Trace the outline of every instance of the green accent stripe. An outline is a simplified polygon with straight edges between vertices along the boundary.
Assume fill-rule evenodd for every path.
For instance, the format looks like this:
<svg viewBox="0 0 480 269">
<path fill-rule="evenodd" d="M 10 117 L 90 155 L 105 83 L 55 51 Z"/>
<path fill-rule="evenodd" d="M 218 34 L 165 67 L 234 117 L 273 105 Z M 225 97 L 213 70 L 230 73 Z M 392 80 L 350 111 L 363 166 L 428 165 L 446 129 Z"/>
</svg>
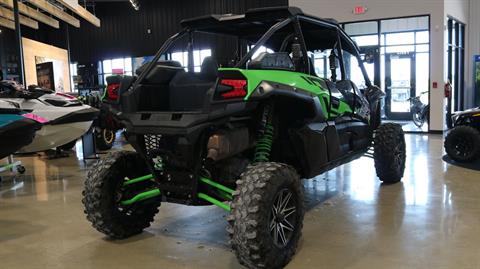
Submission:
<svg viewBox="0 0 480 269">
<path fill-rule="evenodd" d="M 225 204 L 218 200 L 214 198 L 203 193 L 198 193 L 198 198 L 205 200 L 225 210 L 230 212 L 231 210 L 230 206 L 226 204 Z"/>
<path fill-rule="evenodd" d="M 213 181 L 207 178 L 201 177 L 200 180 L 205 183 L 209 185 L 227 193 L 231 195 L 233 194 L 234 190 L 231 189 L 227 187 Z"/>
</svg>

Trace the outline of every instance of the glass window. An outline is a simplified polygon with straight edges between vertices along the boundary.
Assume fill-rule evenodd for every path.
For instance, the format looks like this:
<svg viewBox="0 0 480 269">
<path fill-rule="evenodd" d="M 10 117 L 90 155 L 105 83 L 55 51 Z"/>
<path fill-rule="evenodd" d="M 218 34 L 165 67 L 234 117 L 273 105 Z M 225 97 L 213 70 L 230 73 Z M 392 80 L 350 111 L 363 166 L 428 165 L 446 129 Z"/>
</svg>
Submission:
<svg viewBox="0 0 480 269">
<path fill-rule="evenodd" d="M 359 64 L 357 57 L 345 51 L 343 51 L 343 55 L 345 64 L 346 76 L 347 79 L 352 81 L 359 89 L 365 89 L 366 87 L 366 82 Z M 373 66 L 368 65 L 370 70 L 373 75 Z"/>
<path fill-rule="evenodd" d="M 416 52 L 429 52 L 429 45 L 417 45 L 416 48 Z"/>
<path fill-rule="evenodd" d="M 200 72 L 201 70 L 201 66 L 205 58 L 211 56 L 211 49 L 204 49 L 202 50 L 195 50 L 193 51 L 194 61 L 194 72 Z"/>
<path fill-rule="evenodd" d="M 401 33 L 387 34 L 386 37 L 386 45 L 396 45 L 413 44 L 415 43 L 415 39 L 414 32 L 409 32 L 405 33 Z"/>
<path fill-rule="evenodd" d="M 323 57 L 321 58 L 314 58 L 314 66 L 315 72 L 319 77 L 326 78 L 327 76 L 327 71 L 325 67 L 326 61 L 327 60 Z"/>
<path fill-rule="evenodd" d="M 99 68 L 99 80 L 103 82 L 105 86 L 107 84 L 106 79 L 108 76 L 117 75 L 133 75 L 133 73 L 132 58 L 116 58 L 118 59 L 113 59 L 103 60 L 101 63 L 102 69 Z"/>
<path fill-rule="evenodd" d="M 132 58 L 125 58 L 124 60 L 125 72 L 132 72 L 133 67 L 132 62 Z"/>
<path fill-rule="evenodd" d="M 397 19 L 390 19 L 381 21 L 381 33 L 390 33 L 407 32 L 424 30 L 428 30 L 429 28 L 428 16 L 424 16 L 422 17 L 403 18 Z"/>
<path fill-rule="evenodd" d="M 202 62 L 200 58 L 200 52 L 199 50 L 195 50 L 193 51 L 194 67 L 194 71 L 196 72 L 200 72 L 201 66 L 201 62 Z"/>
<path fill-rule="evenodd" d="M 419 32 L 416 32 L 416 42 L 417 44 L 422 43 L 429 43 L 429 32 L 427 31 L 423 31 Z"/>
<path fill-rule="evenodd" d="M 415 46 L 413 45 L 404 45 L 402 46 L 390 46 L 386 47 L 386 53 L 398 53 L 402 54 L 410 52 L 414 52 L 415 48 Z"/>
<path fill-rule="evenodd" d="M 180 63 L 185 69 L 186 71 L 188 68 L 188 52 L 185 52 L 182 51 L 178 52 L 173 52 L 171 55 L 171 59 Z"/>
<path fill-rule="evenodd" d="M 211 49 L 204 49 L 202 50 L 194 50 L 193 52 L 194 68 L 194 72 L 200 72 L 201 70 L 201 66 L 205 58 L 211 56 Z M 185 69 L 185 71 L 188 71 L 188 53 L 187 51 L 183 51 L 181 52 L 175 52 L 171 54 L 171 60 L 176 61 L 178 61 Z"/>
<path fill-rule="evenodd" d="M 124 70 L 124 59 L 122 58 L 118 59 L 111 60 L 111 65 L 112 73 L 118 73 L 123 74 Z"/>
<path fill-rule="evenodd" d="M 377 34 L 378 32 L 378 23 L 375 21 L 371 21 L 369 22 L 350 23 L 346 24 L 344 28 L 347 33 L 348 34 L 352 36 L 355 35 L 368 35 Z"/>
<path fill-rule="evenodd" d="M 103 73 L 112 73 L 112 61 L 110 60 L 104 60 L 102 63 L 103 69 Z"/>
<path fill-rule="evenodd" d="M 313 52 L 314 62 L 313 60 L 315 72 L 318 77 L 331 80 L 332 73 L 331 72 L 329 62 L 329 57 L 328 57 L 331 53 L 332 49 L 326 49 L 328 50 L 321 51 L 317 51 Z M 340 66 L 337 62 L 337 67 L 336 72 L 337 76 L 337 80 L 339 80 L 341 75 Z"/>
<path fill-rule="evenodd" d="M 71 63 L 70 66 L 70 82 L 73 87 L 71 90 L 73 92 L 77 91 L 77 82 L 78 70 L 78 64 L 76 63 Z"/>
<path fill-rule="evenodd" d="M 364 36 L 356 36 L 351 38 L 356 42 L 358 46 L 367 46 L 378 45 L 379 41 L 378 39 L 378 35 L 368 35 Z"/>
</svg>

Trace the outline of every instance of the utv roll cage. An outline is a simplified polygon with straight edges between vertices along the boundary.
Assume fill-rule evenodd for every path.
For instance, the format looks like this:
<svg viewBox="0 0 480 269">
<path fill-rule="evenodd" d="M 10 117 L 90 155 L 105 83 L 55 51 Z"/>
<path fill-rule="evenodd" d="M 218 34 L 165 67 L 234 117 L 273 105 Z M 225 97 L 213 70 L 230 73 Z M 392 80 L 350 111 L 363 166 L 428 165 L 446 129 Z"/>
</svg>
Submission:
<svg viewBox="0 0 480 269">
<path fill-rule="evenodd" d="M 355 42 L 350 38 L 334 19 L 324 19 L 305 14 L 298 7 L 273 7 L 267 8 L 250 9 L 243 15 L 232 14 L 222 15 L 208 15 L 181 21 L 182 30 L 168 39 L 158 51 L 151 62 L 143 69 L 135 83 L 135 87 L 141 83 L 145 77 L 155 66 L 160 59 L 171 47 L 176 41 L 188 35 L 188 71 L 193 70 L 193 33 L 207 33 L 228 35 L 252 41 L 255 45 L 236 63 L 235 68 L 245 68 L 252 57 L 262 46 L 269 45 L 279 48 L 283 47 L 285 42 L 289 37 L 285 37 L 280 40 L 271 40 L 274 35 L 291 24 L 301 46 L 304 72 L 310 74 L 310 63 L 308 57 L 307 42 L 311 51 L 337 48 L 338 60 L 342 77 L 346 75 L 342 50 L 349 52 L 353 55 L 357 55 L 358 64 L 363 62 L 359 55 L 359 49 Z M 359 65 L 367 87 L 373 86 L 362 63 Z M 322 28 L 329 31 L 322 32 Z M 336 35 L 324 37 L 328 34 Z M 241 46 L 237 44 L 237 50 Z"/>
</svg>

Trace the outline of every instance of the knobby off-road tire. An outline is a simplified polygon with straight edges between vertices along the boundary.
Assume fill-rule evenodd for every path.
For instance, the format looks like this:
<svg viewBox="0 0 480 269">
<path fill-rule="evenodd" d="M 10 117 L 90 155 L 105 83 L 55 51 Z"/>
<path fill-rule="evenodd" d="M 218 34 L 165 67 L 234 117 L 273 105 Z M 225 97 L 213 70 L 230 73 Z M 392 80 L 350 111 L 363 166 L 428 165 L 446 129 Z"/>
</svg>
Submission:
<svg viewBox="0 0 480 269">
<path fill-rule="evenodd" d="M 303 188 L 299 176 L 293 168 L 284 164 L 269 162 L 249 166 L 237 182 L 237 188 L 233 196 L 233 201 L 231 205 L 231 213 L 228 218 L 229 224 L 227 230 L 230 235 L 232 247 L 240 263 L 249 268 L 267 268 L 271 269 L 284 267 L 291 259 L 295 253 L 302 229 L 305 210 Z"/>
<path fill-rule="evenodd" d="M 116 135 L 115 131 L 107 129 L 99 129 L 95 134 L 95 143 L 96 147 L 100 150 L 107 150 L 111 149 L 115 140 L 115 135 Z"/>
<path fill-rule="evenodd" d="M 404 174 L 406 157 L 406 146 L 404 133 L 400 125 L 391 123 L 387 123 L 379 126 L 375 132 L 374 143 L 374 161 L 377 175 L 382 182 L 389 184 L 395 183 L 400 181 Z"/>
<path fill-rule="evenodd" d="M 447 135 L 444 144 L 445 150 L 449 157 L 454 160 L 458 162 L 470 162 L 480 157 L 480 132 L 476 129 L 470 126 L 457 126 L 452 129 Z"/>
<path fill-rule="evenodd" d="M 153 182 L 147 181 L 130 185 L 127 187 L 122 187 L 125 177 L 133 178 L 149 174 L 148 170 L 144 162 L 136 152 L 121 151 L 111 153 L 97 163 L 89 170 L 84 189 L 82 202 L 84 205 L 87 218 L 97 230 L 114 239 L 122 239 L 140 233 L 149 226 L 158 210 L 161 202 L 157 199 L 151 199 L 136 203 L 129 206 L 121 206 L 119 202 L 131 198 L 136 193 L 153 188 Z"/>
</svg>

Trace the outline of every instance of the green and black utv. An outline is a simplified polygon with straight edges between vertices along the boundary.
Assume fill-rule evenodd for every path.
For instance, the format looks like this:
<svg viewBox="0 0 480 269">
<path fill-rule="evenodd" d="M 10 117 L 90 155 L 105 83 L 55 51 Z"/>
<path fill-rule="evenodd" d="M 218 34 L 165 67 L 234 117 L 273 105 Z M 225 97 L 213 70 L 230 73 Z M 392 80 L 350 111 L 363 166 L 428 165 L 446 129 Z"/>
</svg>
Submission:
<svg viewBox="0 0 480 269">
<path fill-rule="evenodd" d="M 406 156 L 404 134 L 400 126 L 393 124 L 381 124 L 379 102 L 383 95 L 379 88 L 371 84 L 356 45 L 335 21 L 307 15 L 294 6 L 248 10 L 244 15 L 212 15 L 181 21 L 183 30 L 166 41 L 154 58 L 135 79 L 122 81 L 119 94 L 121 107 L 118 115 L 126 129 L 126 135 L 136 152 L 115 152 L 99 161 L 89 172 L 85 185 L 83 202 L 88 219 L 96 229 L 112 238 L 121 239 L 140 233 L 152 222 L 162 201 L 190 205 L 216 205 L 229 212 L 227 228 L 233 249 L 240 263 L 250 268 L 281 268 L 288 264 L 295 252 L 301 233 L 305 211 L 302 178 L 312 178 L 373 151 L 377 174 L 381 181 L 388 184 L 400 181 L 403 176 Z M 360 89 L 350 80 L 355 67 L 358 71 L 354 77 L 361 77 Z M 211 48 L 211 55 L 202 52 Z"/>
<path fill-rule="evenodd" d="M 478 107 L 462 111 L 458 111 L 452 115 L 452 119 L 453 127 L 449 131 L 445 138 L 444 147 L 446 152 L 450 158 L 457 162 L 463 163 L 472 162 L 480 159 L 480 107 Z"/>
</svg>

